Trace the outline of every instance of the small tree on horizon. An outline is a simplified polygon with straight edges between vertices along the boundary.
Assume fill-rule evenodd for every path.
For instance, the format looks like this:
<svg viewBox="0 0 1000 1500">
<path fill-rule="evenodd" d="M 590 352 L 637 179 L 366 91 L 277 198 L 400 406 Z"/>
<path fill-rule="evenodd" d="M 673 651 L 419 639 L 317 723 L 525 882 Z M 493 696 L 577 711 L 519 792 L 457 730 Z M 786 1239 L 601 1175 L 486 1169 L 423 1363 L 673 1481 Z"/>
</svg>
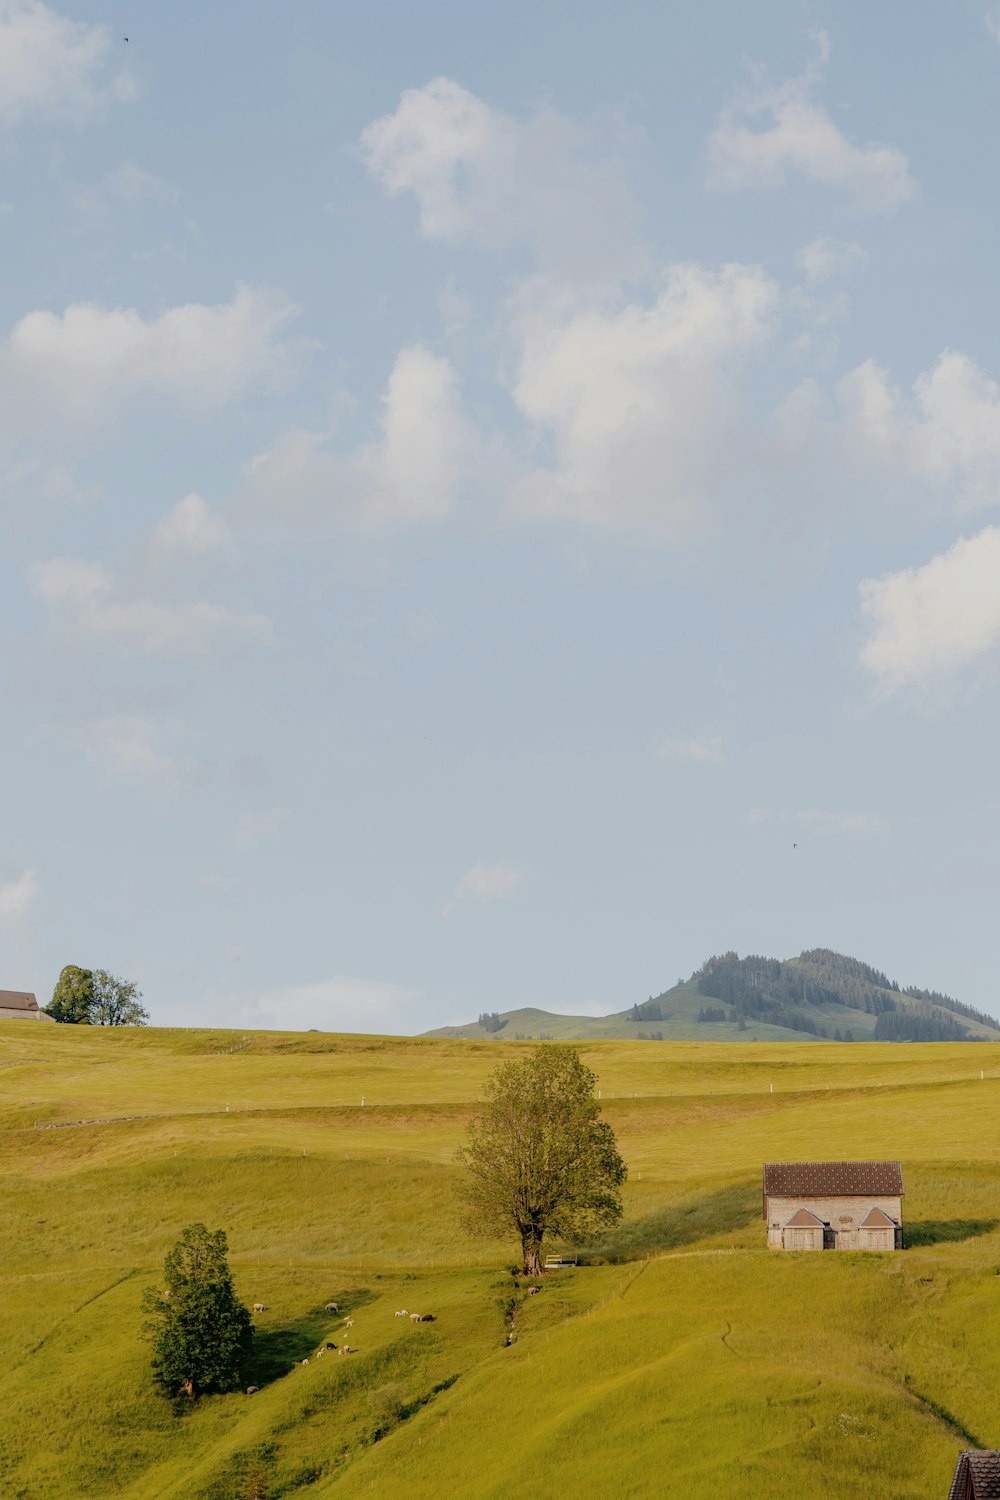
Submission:
<svg viewBox="0 0 1000 1500">
<path fill-rule="evenodd" d="M 515 1233 L 521 1241 L 523 1272 L 528 1275 L 541 1274 L 541 1245 L 546 1234 L 570 1239 L 596 1226 L 610 1226 L 622 1217 L 621 1188 L 627 1175 L 611 1126 L 600 1118 L 601 1108 L 595 1095 L 596 1075 L 583 1064 L 575 1046 L 551 1045 L 539 1048 L 527 1059 L 502 1063 L 487 1080 L 485 1108 L 469 1127 L 469 1141 L 457 1154 L 468 1175 L 459 1190 L 467 1211 L 467 1224 L 474 1233 L 498 1238 Z"/>
<path fill-rule="evenodd" d="M 142 1302 L 147 1317 L 142 1332 L 153 1341 L 152 1363 L 157 1381 L 172 1394 L 182 1394 L 191 1399 L 210 1391 L 228 1392 L 238 1388 L 254 1335 L 250 1312 L 237 1298 L 228 1264 L 228 1244 L 224 1230 L 210 1231 L 200 1222 L 187 1227 L 164 1259 L 164 1291 L 148 1288 Z"/>
<path fill-rule="evenodd" d="M 93 971 L 93 998 L 90 1015 L 91 1024 L 104 1026 L 147 1025 L 149 1013 L 141 1003 L 142 993 L 134 982 L 126 980 L 103 969 Z"/>
<path fill-rule="evenodd" d="M 46 1013 L 62 1024 L 90 1024 L 94 997 L 94 975 L 91 970 L 68 964 L 61 971 L 50 1003 L 44 1007 Z"/>
</svg>

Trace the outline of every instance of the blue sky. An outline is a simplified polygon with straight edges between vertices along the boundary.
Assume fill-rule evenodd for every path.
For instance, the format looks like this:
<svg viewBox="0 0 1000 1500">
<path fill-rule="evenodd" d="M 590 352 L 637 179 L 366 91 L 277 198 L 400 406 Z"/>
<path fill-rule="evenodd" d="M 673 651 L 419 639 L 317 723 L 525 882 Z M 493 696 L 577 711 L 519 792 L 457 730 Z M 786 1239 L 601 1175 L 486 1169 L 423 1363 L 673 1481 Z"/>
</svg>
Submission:
<svg viewBox="0 0 1000 1500">
<path fill-rule="evenodd" d="M 603 1013 L 662 990 L 714 952 L 834 947 L 995 1012 L 1000 627 L 1000 305 L 997 298 L 1000 10 L 989 4 L 460 4 L 64 4 L 0 1 L 0 984 L 48 994 L 63 963 L 105 967 L 138 979 L 157 1023 L 415 1030 L 521 1004 Z"/>
</svg>

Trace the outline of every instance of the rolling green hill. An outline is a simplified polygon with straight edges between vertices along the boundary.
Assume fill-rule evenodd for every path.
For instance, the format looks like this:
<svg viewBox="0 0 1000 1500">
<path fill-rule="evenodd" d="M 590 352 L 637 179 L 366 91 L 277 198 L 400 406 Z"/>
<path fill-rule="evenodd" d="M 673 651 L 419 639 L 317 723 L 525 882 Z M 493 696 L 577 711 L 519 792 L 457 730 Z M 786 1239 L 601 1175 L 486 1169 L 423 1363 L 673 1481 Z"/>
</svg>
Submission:
<svg viewBox="0 0 1000 1500">
<path fill-rule="evenodd" d="M 469 1039 L 648 1040 L 838 1040 L 933 1041 L 1000 1040 L 1000 1023 L 942 993 L 903 987 L 869 965 L 829 950 L 817 949 L 783 961 L 750 954 L 741 959 L 734 952 L 708 959 L 691 978 L 626 1010 L 599 1017 L 558 1014 L 530 1007 L 481 1016 L 476 1023 L 440 1028 L 426 1035 Z"/>
<path fill-rule="evenodd" d="M 551 1274 L 530 1300 L 508 1274 L 515 1246 L 468 1239 L 455 1209 L 456 1149 L 498 1053 L 492 1041 L 283 1034 L 81 1028 L 12 1021 L 0 1024 L 0 1466 L 9 1500 L 350 1500 L 374 1494 L 385 1500 L 532 1500 L 541 1492 L 696 1500 L 827 1493 L 830 1486 L 877 1500 L 942 1500 L 960 1446 L 1000 1446 L 995 1390 L 1000 1382 L 1000 1056 L 980 1045 L 582 1043 L 630 1171 L 624 1224 L 583 1246 L 579 1268 Z M 142 1288 L 159 1285 L 163 1257 L 181 1227 L 197 1219 L 227 1230 L 236 1285 L 245 1302 L 262 1301 L 249 1380 L 260 1392 L 212 1397 L 178 1410 L 154 1390 L 140 1329 Z M 761 1161 L 828 1156 L 902 1158 L 906 1251 L 895 1255 L 769 1253 L 760 1216 Z M 319 1344 L 343 1338 L 343 1312 L 353 1315 L 350 1357 L 314 1359 Z M 433 1312 L 435 1322 L 413 1325 L 396 1312 Z"/>
</svg>

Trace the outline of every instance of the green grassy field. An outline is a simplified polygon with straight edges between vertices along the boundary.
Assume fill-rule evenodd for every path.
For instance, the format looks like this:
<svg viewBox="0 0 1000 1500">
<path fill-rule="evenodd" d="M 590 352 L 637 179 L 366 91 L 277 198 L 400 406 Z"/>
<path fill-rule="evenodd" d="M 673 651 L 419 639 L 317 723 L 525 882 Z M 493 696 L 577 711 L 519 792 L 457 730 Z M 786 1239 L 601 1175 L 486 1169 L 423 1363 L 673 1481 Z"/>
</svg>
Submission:
<svg viewBox="0 0 1000 1500">
<path fill-rule="evenodd" d="M 514 1246 L 469 1241 L 460 1230 L 453 1197 L 454 1152 L 490 1068 L 520 1043 L 285 1034 L 94 1030 L 13 1022 L 0 1024 L 0 1340 L 0 1467 L 6 1496 L 27 1500 L 88 1496 L 141 1500 L 238 1500 L 251 1496 L 516 1497 L 550 1489 L 581 1496 L 731 1497 L 842 1491 L 888 1500 L 944 1496 L 959 1447 L 1000 1445 L 1000 1054 L 989 1045 L 932 1045 L 584 1042 L 630 1170 L 624 1224 L 586 1247 L 592 1264 L 554 1274 L 516 1310 L 514 1344 L 506 1346 Z M 255 1396 L 211 1397 L 180 1413 L 152 1389 L 138 1303 L 181 1227 L 197 1218 L 228 1231 L 236 1283 L 245 1300 L 268 1304 L 256 1319 Z M 899 1156 L 904 1161 L 907 1250 L 899 1255 L 786 1255 L 765 1250 L 759 1188 L 762 1159 Z M 341 1329 L 322 1304 L 333 1298 L 353 1313 L 352 1355 L 298 1363 Z M 436 1316 L 419 1326 L 393 1316 L 402 1307 Z"/>
</svg>

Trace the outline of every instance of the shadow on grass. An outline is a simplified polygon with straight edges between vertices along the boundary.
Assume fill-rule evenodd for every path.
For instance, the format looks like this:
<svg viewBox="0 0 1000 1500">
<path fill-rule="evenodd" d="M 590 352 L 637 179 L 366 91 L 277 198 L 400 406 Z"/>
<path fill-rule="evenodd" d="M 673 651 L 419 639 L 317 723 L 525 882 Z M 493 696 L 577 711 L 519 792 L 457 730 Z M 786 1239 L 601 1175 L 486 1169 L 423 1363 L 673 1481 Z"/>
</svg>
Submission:
<svg viewBox="0 0 1000 1500">
<path fill-rule="evenodd" d="M 584 1263 L 601 1259 L 611 1262 L 635 1260 L 647 1255 L 696 1243 L 711 1236 L 746 1227 L 760 1217 L 760 1188 L 756 1182 L 743 1182 L 671 1206 L 644 1218 L 625 1222 L 606 1234 L 579 1247 L 580 1260 Z"/>
<path fill-rule="evenodd" d="M 327 1312 L 322 1304 L 314 1307 L 296 1321 L 281 1328 L 255 1330 L 251 1355 L 246 1368 L 247 1382 L 262 1387 L 287 1374 L 292 1367 L 313 1354 L 320 1342 L 328 1338 L 340 1342 L 339 1332 L 343 1318 L 374 1300 L 374 1294 L 366 1289 L 352 1289 L 333 1298 L 338 1304 L 338 1312 Z"/>
<path fill-rule="evenodd" d="M 953 1220 L 932 1220 L 911 1222 L 904 1225 L 904 1244 L 906 1248 L 947 1242 L 962 1241 L 990 1233 L 1000 1226 L 1000 1221 L 993 1219 L 957 1219 Z"/>
</svg>

